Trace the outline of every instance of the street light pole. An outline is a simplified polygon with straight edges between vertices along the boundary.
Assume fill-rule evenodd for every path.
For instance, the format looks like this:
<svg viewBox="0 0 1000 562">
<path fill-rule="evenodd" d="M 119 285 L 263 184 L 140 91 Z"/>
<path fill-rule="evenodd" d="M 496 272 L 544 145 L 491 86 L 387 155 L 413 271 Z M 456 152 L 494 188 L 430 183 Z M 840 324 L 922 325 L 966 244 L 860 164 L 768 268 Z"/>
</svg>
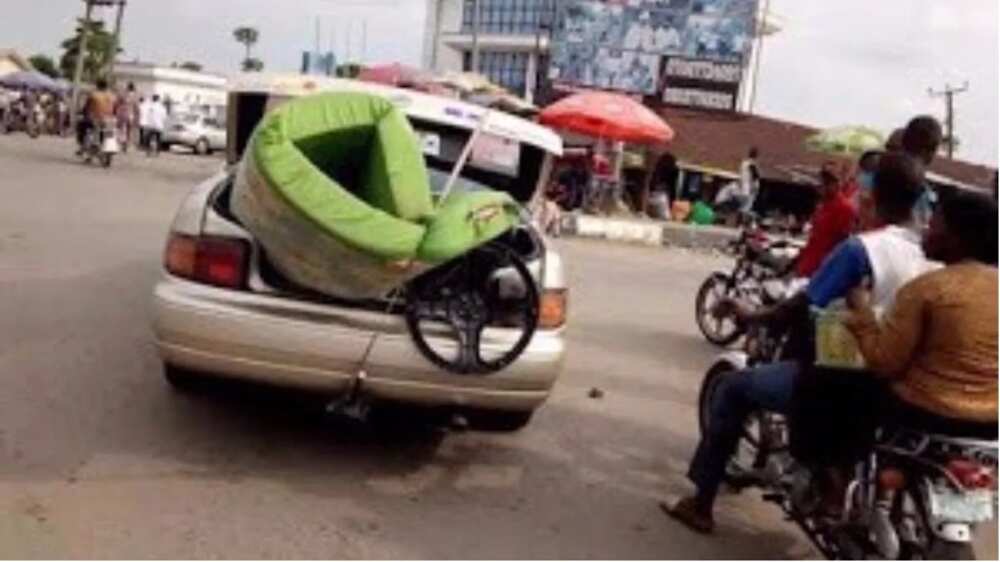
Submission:
<svg viewBox="0 0 1000 562">
<path fill-rule="evenodd" d="M 475 73 L 479 73 L 479 61 L 480 57 L 479 38 L 481 16 L 480 7 L 480 0 L 473 0 L 473 15 L 472 38 L 472 51 L 471 72 Z"/>
</svg>

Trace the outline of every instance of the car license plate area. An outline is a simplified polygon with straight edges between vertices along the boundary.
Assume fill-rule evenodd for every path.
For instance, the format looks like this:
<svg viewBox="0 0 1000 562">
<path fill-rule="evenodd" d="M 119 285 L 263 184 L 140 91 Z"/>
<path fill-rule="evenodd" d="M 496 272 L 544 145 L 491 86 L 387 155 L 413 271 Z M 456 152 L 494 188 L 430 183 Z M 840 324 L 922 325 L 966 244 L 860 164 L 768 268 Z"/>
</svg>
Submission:
<svg viewBox="0 0 1000 562">
<path fill-rule="evenodd" d="M 976 523 L 992 520 L 994 516 L 995 494 L 989 490 L 980 490 L 961 492 L 956 492 L 951 490 L 935 489 L 930 492 L 930 511 L 932 516 L 937 519 L 946 521 Z"/>
</svg>

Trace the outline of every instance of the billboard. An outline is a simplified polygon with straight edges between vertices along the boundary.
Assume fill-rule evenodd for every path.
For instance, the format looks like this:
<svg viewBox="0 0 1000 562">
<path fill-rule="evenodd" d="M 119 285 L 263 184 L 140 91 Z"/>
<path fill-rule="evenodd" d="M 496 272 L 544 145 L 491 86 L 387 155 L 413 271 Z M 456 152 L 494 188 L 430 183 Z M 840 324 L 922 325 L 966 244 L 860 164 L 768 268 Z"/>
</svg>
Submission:
<svg viewBox="0 0 1000 562">
<path fill-rule="evenodd" d="M 752 0 L 571 0 L 562 4 L 554 32 L 549 77 L 553 82 L 572 86 L 608 89 L 651 95 L 658 94 L 671 77 L 662 67 L 670 61 L 706 61 L 740 69 L 752 44 L 757 1 Z M 706 84 L 682 80 L 673 86 L 672 99 L 690 98 L 678 95 L 678 89 L 692 90 Z"/>
</svg>

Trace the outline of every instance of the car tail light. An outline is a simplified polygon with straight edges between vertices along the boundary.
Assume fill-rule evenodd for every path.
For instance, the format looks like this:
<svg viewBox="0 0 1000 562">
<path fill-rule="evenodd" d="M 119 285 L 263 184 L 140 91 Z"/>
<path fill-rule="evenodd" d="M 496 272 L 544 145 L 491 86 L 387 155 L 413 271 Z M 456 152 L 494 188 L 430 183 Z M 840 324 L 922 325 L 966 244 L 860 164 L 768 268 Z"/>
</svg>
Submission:
<svg viewBox="0 0 1000 562">
<path fill-rule="evenodd" d="M 996 480 L 992 470 L 974 461 L 963 459 L 955 459 L 948 462 L 947 467 L 947 471 L 956 478 L 961 485 L 968 489 L 978 489 L 991 488 L 995 486 Z"/>
<path fill-rule="evenodd" d="M 567 308 L 568 302 L 568 291 L 565 289 L 547 289 L 541 294 L 540 304 L 539 321 L 538 326 L 542 329 L 553 329 L 558 328 L 564 325 L 566 321 Z"/>
<path fill-rule="evenodd" d="M 171 234 L 166 249 L 164 263 L 166 270 L 172 274 L 186 279 L 220 287 L 238 289 L 245 287 L 246 282 L 249 245 L 243 240 L 221 237 L 195 237 L 178 234 Z"/>
</svg>

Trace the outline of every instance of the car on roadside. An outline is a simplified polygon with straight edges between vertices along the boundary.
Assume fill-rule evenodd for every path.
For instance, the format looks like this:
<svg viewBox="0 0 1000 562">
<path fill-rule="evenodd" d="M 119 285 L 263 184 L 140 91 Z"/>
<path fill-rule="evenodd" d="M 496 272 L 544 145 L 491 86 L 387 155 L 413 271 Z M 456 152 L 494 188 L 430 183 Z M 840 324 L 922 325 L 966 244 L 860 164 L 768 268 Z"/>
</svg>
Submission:
<svg viewBox="0 0 1000 562">
<path fill-rule="evenodd" d="M 464 152 L 477 154 L 461 170 L 456 189 L 502 188 L 525 208 L 547 182 L 553 160 L 562 153 L 562 138 L 541 125 L 460 101 L 356 81 L 296 76 L 254 76 L 235 86 L 230 93 L 228 165 L 222 171 L 195 187 L 181 204 L 169 232 L 163 272 L 153 291 L 153 330 L 168 382 L 185 389 L 206 377 L 237 379 L 319 392 L 336 399 L 411 406 L 465 417 L 475 427 L 505 431 L 522 429 L 549 396 L 563 368 L 566 351 L 567 278 L 560 255 L 536 229 L 525 209 L 521 224 L 505 235 L 504 243 L 518 255 L 537 288 L 537 325 L 519 356 L 501 370 L 487 374 L 455 373 L 430 359 L 408 330 L 408 319 L 389 298 L 362 302 L 331 298 L 296 286 L 277 271 L 260 245 L 229 209 L 238 165 L 254 129 L 266 112 L 293 97 L 323 91 L 367 92 L 387 98 L 406 114 L 423 147 L 433 190 L 440 194 Z M 504 348 L 516 335 L 510 328 L 491 326 L 481 333 L 481 350 Z M 431 333 L 422 344 L 447 349 L 452 340 Z M 463 150 L 474 143 L 477 150 Z"/>
<path fill-rule="evenodd" d="M 170 118 L 167 122 L 161 140 L 161 146 L 162 150 L 168 150 L 173 146 L 182 146 L 190 149 L 198 155 L 209 155 L 216 151 L 222 151 L 226 149 L 227 143 L 227 131 L 224 123 L 213 117 L 197 113 L 184 113 Z"/>
</svg>

